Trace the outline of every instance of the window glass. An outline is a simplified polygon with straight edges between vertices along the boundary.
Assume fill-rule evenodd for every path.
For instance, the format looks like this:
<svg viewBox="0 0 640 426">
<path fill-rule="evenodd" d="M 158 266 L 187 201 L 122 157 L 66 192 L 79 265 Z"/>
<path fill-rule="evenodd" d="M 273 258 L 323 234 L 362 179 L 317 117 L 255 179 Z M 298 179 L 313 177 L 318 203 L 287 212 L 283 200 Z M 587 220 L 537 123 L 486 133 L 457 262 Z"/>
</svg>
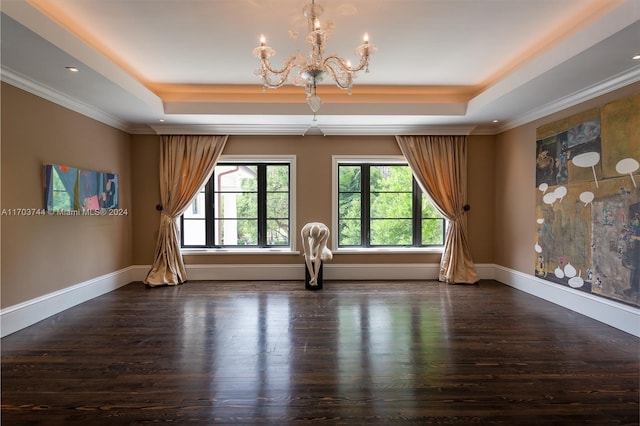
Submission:
<svg viewBox="0 0 640 426">
<path fill-rule="evenodd" d="M 339 162 L 337 169 L 337 216 L 338 231 L 337 238 L 339 247 L 391 247 L 398 246 L 407 247 L 440 246 L 444 244 L 445 220 L 432 204 L 427 196 L 423 194 L 413 177 L 409 166 L 405 164 L 391 164 Z"/>
<path fill-rule="evenodd" d="M 290 163 L 233 163 L 221 162 L 216 167 L 209 182 L 204 186 L 192 203 L 185 211 L 181 219 L 183 247 L 254 247 L 289 246 L 290 238 L 291 209 L 290 204 Z"/>
</svg>

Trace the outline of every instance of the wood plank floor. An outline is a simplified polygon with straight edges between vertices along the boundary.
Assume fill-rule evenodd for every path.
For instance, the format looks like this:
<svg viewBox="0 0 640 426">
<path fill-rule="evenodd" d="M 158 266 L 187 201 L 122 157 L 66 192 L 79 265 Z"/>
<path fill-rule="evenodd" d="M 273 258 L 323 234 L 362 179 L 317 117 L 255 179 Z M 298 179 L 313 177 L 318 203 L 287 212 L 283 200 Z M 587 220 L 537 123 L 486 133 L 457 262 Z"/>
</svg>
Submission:
<svg viewBox="0 0 640 426">
<path fill-rule="evenodd" d="M 193 282 L 177 287 L 147 288 L 141 283 L 133 283 L 66 311 L 2 339 L 2 425 L 128 425 L 152 423 L 195 424 L 345 424 L 635 425 L 639 423 L 639 342 L 638 338 L 491 280 L 475 286 L 455 286 L 432 282 L 325 282 L 323 291 L 305 291 L 303 282 Z"/>
</svg>

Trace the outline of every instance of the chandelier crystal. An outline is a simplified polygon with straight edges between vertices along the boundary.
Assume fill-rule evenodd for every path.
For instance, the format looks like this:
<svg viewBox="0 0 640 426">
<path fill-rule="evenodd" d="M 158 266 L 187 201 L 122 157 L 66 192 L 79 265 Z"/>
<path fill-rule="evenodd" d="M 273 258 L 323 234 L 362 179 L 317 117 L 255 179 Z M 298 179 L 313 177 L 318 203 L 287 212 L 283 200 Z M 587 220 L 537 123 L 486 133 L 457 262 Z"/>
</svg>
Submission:
<svg viewBox="0 0 640 426">
<path fill-rule="evenodd" d="M 310 53 L 306 56 L 298 52 L 286 59 L 282 68 L 278 69 L 271 66 L 270 57 L 275 55 L 276 51 L 267 44 L 263 34 L 260 39 L 260 45 L 253 50 L 253 55 L 259 59 L 260 63 L 259 67 L 255 70 L 255 74 L 261 77 L 263 82 L 263 91 L 267 89 L 275 89 L 283 86 L 292 75 L 292 84 L 305 88 L 308 103 L 314 114 L 319 110 L 322 104 L 322 100 L 317 94 L 317 86 L 327 74 L 332 78 L 340 89 L 347 90 L 351 95 L 353 82 L 359 71 L 369 72 L 369 57 L 376 52 L 377 48 L 369 42 L 367 33 L 364 34 L 363 43 L 356 48 L 355 52 L 360 58 L 359 64 L 353 68 L 350 62 L 336 55 L 331 55 L 324 57 L 326 42 L 330 35 L 330 25 L 323 29 L 320 24 L 319 18 L 323 12 L 323 8 L 313 0 L 303 8 L 303 14 L 307 20 L 309 30 L 306 41 L 310 48 Z M 292 73 L 294 69 L 298 69 L 296 73 Z"/>
</svg>

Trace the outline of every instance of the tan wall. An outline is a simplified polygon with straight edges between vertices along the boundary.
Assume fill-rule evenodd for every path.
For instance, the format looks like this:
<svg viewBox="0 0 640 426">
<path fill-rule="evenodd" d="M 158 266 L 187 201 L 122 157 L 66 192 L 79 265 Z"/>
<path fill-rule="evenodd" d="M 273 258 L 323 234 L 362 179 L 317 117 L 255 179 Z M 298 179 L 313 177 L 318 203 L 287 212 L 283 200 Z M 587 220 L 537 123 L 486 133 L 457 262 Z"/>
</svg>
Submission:
<svg viewBox="0 0 640 426">
<path fill-rule="evenodd" d="M 316 220 L 331 225 L 332 186 L 332 155 L 402 155 L 394 136 L 360 137 L 284 136 L 231 136 L 222 155 L 295 155 L 297 159 L 296 237 L 300 248 L 299 229 L 305 223 Z M 133 202 L 136 213 L 134 220 L 134 264 L 148 264 L 152 263 L 159 216 L 154 206 L 159 202 L 157 171 L 159 136 L 132 136 L 132 156 L 134 180 Z M 493 136 L 474 136 L 470 138 L 469 160 L 470 203 L 473 207 L 469 214 L 470 239 L 476 262 L 491 262 L 493 256 L 492 237 L 493 197 Z M 246 264 L 281 264 L 300 263 L 300 255 L 225 255 L 185 256 L 185 263 Z M 336 254 L 331 263 L 439 263 L 440 254 Z"/>
<path fill-rule="evenodd" d="M 133 264 L 138 265 L 152 265 L 158 232 L 160 215 L 156 209 L 156 205 L 160 204 L 159 183 L 158 177 L 159 173 L 159 137 L 155 135 L 132 135 L 131 140 L 132 184 L 132 209 L 135 213 L 133 217 Z"/>
<path fill-rule="evenodd" d="M 132 265 L 132 246 L 129 135 L 4 83 L 1 95 L 2 106 L 1 153 L 1 209 L 38 209 L 43 207 L 43 163 L 56 163 L 81 168 L 118 173 L 120 181 L 120 206 L 129 210 L 129 215 L 114 217 L 13 216 L 3 215 L 1 221 L 1 307 L 8 307 Z"/>
<path fill-rule="evenodd" d="M 581 104 L 508 131 L 497 136 L 496 145 L 495 205 L 494 242 L 495 263 L 521 272 L 534 275 L 535 216 L 535 173 L 536 129 L 542 125 L 582 112 L 595 107 L 599 107 L 618 99 L 640 92 L 640 82 Z"/>
<path fill-rule="evenodd" d="M 535 128 L 529 125 L 516 128 L 497 137 L 496 152 L 495 198 L 496 202 L 494 228 L 494 263 L 524 272 L 532 272 L 532 268 L 527 268 L 533 246 L 534 229 L 532 224 L 534 220 L 535 204 L 534 192 L 535 184 Z"/>
<path fill-rule="evenodd" d="M 495 136 L 488 136 L 471 135 L 469 139 L 468 148 L 467 174 L 468 190 L 467 200 L 471 208 L 467 214 L 467 225 L 472 256 L 475 263 L 493 263 L 494 253 L 493 229 L 494 225 L 494 213 L 495 153 Z"/>
</svg>

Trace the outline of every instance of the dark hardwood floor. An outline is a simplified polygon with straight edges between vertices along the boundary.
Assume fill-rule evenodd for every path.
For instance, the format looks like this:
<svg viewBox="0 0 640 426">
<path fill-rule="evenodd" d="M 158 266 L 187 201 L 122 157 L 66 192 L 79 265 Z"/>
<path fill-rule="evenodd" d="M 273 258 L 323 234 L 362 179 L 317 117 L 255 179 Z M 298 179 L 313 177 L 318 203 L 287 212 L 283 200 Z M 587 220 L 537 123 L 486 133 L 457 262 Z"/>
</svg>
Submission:
<svg viewBox="0 0 640 426">
<path fill-rule="evenodd" d="M 152 423 L 195 424 L 374 424 L 637 425 L 639 421 L 639 339 L 578 314 L 493 281 L 482 281 L 478 286 L 448 285 L 435 282 L 325 282 L 323 291 L 305 291 L 303 282 L 192 282 L 177 287 L 147 288 L 141 283 L 133 283 L 61 313 L 2 339 L 2 425 L 123 425 Z"/>
</svg>

